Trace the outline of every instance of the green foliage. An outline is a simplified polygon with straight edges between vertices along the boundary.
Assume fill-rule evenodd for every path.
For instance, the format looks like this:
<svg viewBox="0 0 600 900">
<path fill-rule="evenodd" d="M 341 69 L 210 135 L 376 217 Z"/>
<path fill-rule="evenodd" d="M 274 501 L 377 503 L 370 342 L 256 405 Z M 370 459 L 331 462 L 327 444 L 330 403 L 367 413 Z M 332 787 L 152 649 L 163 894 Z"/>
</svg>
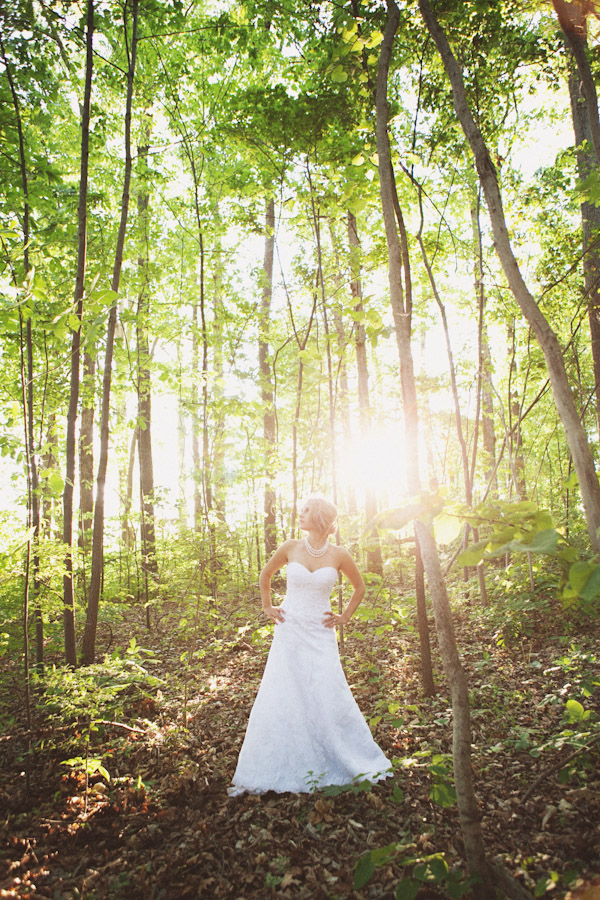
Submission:
<svg viewBox="0 0 600 900">
<path fill-rule="evenodd" d="M 361 855 L 356 862 L 354 872 L 354 890 L 361 890 L 370 880 L 379 866 L 387 865 L 391 860 L 398 866 L 406 868 L 412 866 L 411 876 L 405 876 L 396 885 L 394 897 L 398 900 L 414 900 L 422 884 L 434 884 L 444 889 L 450 898 L 460 898 L 469 890 L 473 883 L 472 879 L 466 878 L 458 871 L 450 869 L 443 854 L 433 854 L 423 857 L 402 856 L 406 851 L 415 846 L 407 841 L 402 841 L 369 851 Z"/>
<path fill-rule="evenodd" d="M 42 673 L 32 673 L 32 682 L 36 699 L 36 704 L 49 720 L 64 723 L 81 723 L 88 725 L 96 719 L 106 719 L 122 715 L 127 706 L 143 697 L 150 696 L 163 683 L 160 678 L 151 674 L 148 669 L 152 659 L 152 653 L 139 647 L 133 639 L 123 655 L 116 651 L 100 663 L 74 670 L 53 666 Z M 148 660 L 144 667 L 139 661 L 143 656 Z"/>
</svg>

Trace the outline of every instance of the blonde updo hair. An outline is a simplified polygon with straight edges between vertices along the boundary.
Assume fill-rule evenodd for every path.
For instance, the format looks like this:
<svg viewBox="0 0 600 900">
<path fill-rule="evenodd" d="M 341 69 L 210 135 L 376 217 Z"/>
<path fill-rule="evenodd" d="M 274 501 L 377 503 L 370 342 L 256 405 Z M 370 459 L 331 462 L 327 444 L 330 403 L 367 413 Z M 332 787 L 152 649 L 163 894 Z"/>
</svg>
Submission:
<svg viewBox="0 0 600 900">
<path fill-rule="evenodd" d="M 305 505 L 309 506 L 309 518 L 314 527 L 320 531 L 325 532 L 329 535 L 336 532 L 338 511 L 336 505 L 320 495 L 314 494 L 308 496 L 305 501 Z"/>
</svg>

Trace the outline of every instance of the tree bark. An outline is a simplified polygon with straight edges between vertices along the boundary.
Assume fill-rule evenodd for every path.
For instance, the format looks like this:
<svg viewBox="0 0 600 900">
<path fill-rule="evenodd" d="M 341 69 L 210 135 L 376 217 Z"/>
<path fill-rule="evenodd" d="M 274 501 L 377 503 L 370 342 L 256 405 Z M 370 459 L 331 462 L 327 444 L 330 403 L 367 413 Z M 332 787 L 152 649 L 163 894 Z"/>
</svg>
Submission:
<svg viewBox="0 0 600 900">
<path fill-rule="evenodd" d="M 368 362 L 366 346 L 366 333 L 362 316 L 364 312 L 362 292 L 360 253 L 361 249 L 356 218 L 352 212 L 347 212 L 348 242 L 350 251 L 351 293 L 354 303 L 354 310 L 358 317 L 355 326 L 355 351 L 356 355 L 360 428 L 363 438 L 369 438 L 372 428 L 372 421 L 370 400 Z M 380 540 L 378 534 L 369 534 L 367 548 L 367 570 L 381 576 L 383 569 Z M 371 484 L 366 484 L 364 491 L 365 517 L 368 525 L 377 514 L 377 500 L 375 491 Z"/>
<path fill-rule="evenodd" d="M 600 122 L 596 87 L 588 56 L 587 33 L 587 8 L 580 2 L 568 2 L 568 0 L 552 0 L 560 24 L 576 64 L 587 114 L 589 135 L 596 159 L 596 163 L 600 165 Z"/>
<path fill-rule="evenodd" d="M 39 477 L 34 435 L 34 369 L 33 338 L 31 317 L 28 317 L 25 327 L 26 365 L 26 379 L 24 365 L 22 371 L 24 382 L 23 407 L 28 478 L 28 512 L 29 526 L 34 530 L 28 543 L 27 572 L 25 591 L 25 627 L 27 627 L 29 605 L 32 598 L 35 608 L 36 636 L 36 663 L 40 668 L 43 664 L 43 620 L 39 592 L 40 493 Z M 15 114 L 19 147 L 19 164 L 23 197 L 23 268 L 26 283 L 31 269 L 29 255 L 30 229 L 30 217 L 29 184 L 25 141 L 18 95 L 12 73 L 12 68 L 6 55 L 4 45 L 0 36 L 0 50 L 5 68 Z M 28 633 L 25 637 L 26 657 L 26 676 L 27 692 L 29 684 Z M 32 568 L 33 592 L 30 591 L 29 572 Z M 22 316 L 20 311 L 20 321 L 22 333 Z"/>
<path fill-rule="evenodd" d="M 275 203 L 272 197 L 266 201 L 265 226 L 265 239 L 261 303 L 259 321 L 258 355 L 263 417 L 263 438 L 265 473 L 263 503 L 263 527 L 265 558 L 270 558 L 277 546 L 276 511 L 276 499 L 274 473 L 274 465 L 276 446 L 274 395 L 269 354 L 269 340 L 270 318 L 273 283 L 273 266 L 275 235 Z"/>
<path fill-rule="evenodd" d="M 431 652 L 427 614 L 423 561 L 419 542 L 415 529 L 415 587 L 417 606 L 417 621 L 420 645 L 421 677 L 424 694 L 428 696 L 434 696 L 436 692 L 431 661 Z"/>
<path fill-rule="evenodd" d="M 472 150 L 488 209 L 497 253 L 513 296 L 532 330 L 544 354 L 555 401 L 573 459 L 578 478 L 591 547 L 596 555 L 600 555 L 600 485 L 595 469 L 593 455 L 577 411 L 566 370 L 561 347 L 557 337 L 527 287 L 514 254 L 507 229 L 496 171 L 482 134 L 473 117 L 467 101 L 462 74 L 445 34 L 434 14 L 429 0 L 418 0 L 424 22 L 438 49 L 452 88 L 455 112 Z"/>
<path fill-rule="evenodd" d="M 78 229 L 76 275 L 74 296 L 75 310 L 79 325 L 73 332 L 71 351 L 70 393 L 66 429 L 65 483 L 63 493 L 63 541 L 65 549 L 65 571 L 63 579 L 63 619 L 66 664 L 74 667 L 77 663 L 76 652 L 73 550 L 73 497 L 74 491 L 76 446 L 75 433 L 79 398 L 81 327 L 86 266 L 87 238 L 87 208 L 89 149 L 89 136 L 93 58 L 94 0 L 88 0 L 86 20 L 86 57 L 85 84 L 81 123 L 81 155 L 78 212 Z"/>
<path fill-rule="evenodd" d="M 521 406 L 515 382 L 517 374 L 516 353 L 516 325 L 514 319 L 508 330 L 509 345 L 511 349 L 511 356 L 509 366 L 508 397 L 508 404 L 509 418 L 508 429 L 510 452 L 510 460 L 514 487 L 519 500 L 525 500 L 527 496 L 527 491 L 525 469 L 525 460 L 523 454 L 523 441 L 521 427 Z"/>
<path fill-rule="evenodd" d="M 441 655 L 452 698 L 453 722 L 453 761 L 459 816 L 467 861 L 471 873 L 481 878 L 481 884 L 474 886 L 473 895 L 478 900 L 485 900 L 493 895 L 493 877 L 486 857 L 477 801 L 474 790 L 471 760 L 471 729 L 467 681 L 458 655 L 450 607 L 437 549 L 430 525 L 417 520 L 414 528 L 420 546 L 432 601 Z M 388 250 L 390 295 L 397 329 L 397 337 L 401 358 L 401 383 L 403 400 L 410 489 L 413 494 L 420 491 L 418 455 L 418 415 L 410 336 L 410 310 L 405 306 L 402 279 L 406 277 L 409 260 L 406 252 L 404 260 L 397 228 L 397 199 L 389 144 L 387 86 L 392 47 L 399 20 L 399 11 L 393 0 L 388 0 L 388 17 L 379 57 L 376 98 L 377 144 L 381 201 Z"/>
<path fill-rule="evenodd" d="M 472 225 L 475 293 L 478 299 L 480 308 L 479 351 L 479 364 L 481 387 L 481 421 L 485 469 L 485 477 L 486 483 L 491 481 L 491 492 L 493 497 L 497 495 L 497 485 L 495 472 L 496 450 L 496 441 L 494 421 L 494 410 L 492 384 L 492 362 L 484 314 L 486 303 L 486 296 L 483 278 L 483 270 L 482 259 L 483 253 L 480 223 L 480 199 L 478 193 L 475 192 L 471 205 L 471 219 Z"/>
<path fill-rule="evenodd" d="M 152 449 L 152 416 L 150 356 L 148 338 L 149 299 L 148 294 L 148 260 L 149 190 L 147 180 L 147 162 L 150 134 L 150 118 L 145 123 L 143 133 L 144 143 L 137 148 L 140 162 L 140 182 L 137 201 L 143 251 L 138 256 L 138 268 L 140 275 L 140 287 L 136 323 L 138 378 L 137 388 L 138 398 L 138 452 L 140 476 L 141 534 L 142 568 L 146 599 L 147 621 L 149 626 L 150 581 L 157 580 L 158 570 L 156 556 L 153 458 Z"/>
<path fill-rule="evenodd" d="M 581 205 L 584 288 L 588 310 L 594 378 L 594 388 L 597 427 L 600 434 L 600 244 L 600 208 L 583 198 Z M 587 95 L 580 90 L 580 82 L 575 72 L 570 71 L 568 80 L 577 157 L 578 174 L 582 180 L 588 177 L 598 165 L 595 155 L 591 151 L 591 139 L 590 120 L 594 115 L 587 110 Z"/>
<path fill-rule="evenodd" d="M 80 512 L 79 546 L 83 552 L 84 562 L 83 568 L 85 581 L 85 568 L 87 561 L 87 554 L 90 549 L 93 518 L 94 494 L 93 495 L 94 470 L 93 438 L 95 407 L 95 386 L 96 364 L 95 359 L 87 347 L 84 353 L 79 451 Z"/>
<path fill-rule="evenodd" d="M 108 461 L 110 430 L 110 402 L 114 343 L 117 317 L 117 301 L 115 297 L 109 311 L 104 365 L 100 431 L 100 455 L 96 486 L 96 497 L 94 510 L 92 561 L 92 568 L 83 645 L 83 663 L 88 666 L 95 661 L 95 643 L 104 559 L 104 520 L 106 476 Z M 131 142 L 131 117 L 137 46 L 138 0 L 132 0 L 132 28 L 131 47 L 128 70 L 125 121 L 125 163 L 120 220 L 111 285 L 112 292 L 118 293 L 122 264 L 129 207 L 130 187 L 132 165 Z M 127 21 L 124 15 L 124 30 L 127 37 Z"/>
<path fill-rule="evenodd" d="M 201 486 L 202 482 L 200 444 L 200 427 L 198 382 L 199 380 L 198 305 L 195 301 L 192 305 L 192 355 L 191 360 L 192 376 L 191 399 L 192 449 L 193 508 L 193 528 L 197 533 L 201 531 L 202 515 L 202 499 Z"/>
</svg>

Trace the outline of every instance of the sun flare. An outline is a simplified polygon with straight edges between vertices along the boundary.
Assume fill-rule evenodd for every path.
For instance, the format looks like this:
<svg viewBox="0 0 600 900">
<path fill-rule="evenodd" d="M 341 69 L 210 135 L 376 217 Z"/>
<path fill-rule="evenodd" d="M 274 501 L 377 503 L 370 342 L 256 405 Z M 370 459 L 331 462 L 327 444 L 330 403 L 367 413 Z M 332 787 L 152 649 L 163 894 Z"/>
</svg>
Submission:
<svg viewBox="0 0 600 900">
<path fill-rule="evenodd" d="M 369 493 L 375 493 L 380 502 L 393 503 L 406 492 L 405 471 L 405 452 L 403 423 L 400 421 L 376 427 L 369 433 L 358 436 L 343 447 L 340 470 L 342 480 L 356 492 L 359 497 Z"/>
</svg>

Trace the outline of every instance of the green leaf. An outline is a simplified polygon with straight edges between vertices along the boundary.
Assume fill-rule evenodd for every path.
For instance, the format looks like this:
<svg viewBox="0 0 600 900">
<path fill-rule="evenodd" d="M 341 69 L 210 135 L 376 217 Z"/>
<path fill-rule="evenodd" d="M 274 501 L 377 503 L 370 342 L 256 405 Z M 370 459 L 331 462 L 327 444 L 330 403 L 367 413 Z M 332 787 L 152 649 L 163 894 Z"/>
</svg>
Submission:
<svg viewBox="0 0 600 900">
<path fill-rule="evenodd" d="M 415 519 L 424 517 L 437 515 L 442 509 L 443 499 L 436 493 L 429 495 L 425 494 L 408 503 L 404 506 L 383 511 L 373 518 L 372 523 L 377 529 L 400 530 Z"/>
<path fill-rule="evenodd" d="M 475 566 L 479 564 L 483 558 L 489 543 L 489 540 L 484 540 L 473 544 L 460 554 L 457 558 L 458 565 L 463 566 Z"/>
<path fill-rule="evenodd" d="M 415 881 L 411 877 L 406 877 L 401 880 L 396 887 L 395 894 L 395 900 L 415 900 L 420 887 L 419 882 Z"/>
<path fill-rule="evenodd" d="M 456 539 L 462 530 L 462 523 L 459 517 L 443 513 L 434 520 L 434 531 L 436 539 L 439 543 L 446 544 L 450 543 Z"/>
<path fill-rule="evenodd" d="M 592 572 L 592 567 L 588 562 L 580 561 L 572 565 L 569 570 L 569 584 L 580 594 Z"/>
<path fill-rule="evenodd" d="M 375 31 L 365 43 L 365 47 L 368 49 L 373 49 L 381 43 L 383 39 L 383 35 L 380 31 Z"/>
<path fill-rule="evenodd" d="M 64 481 L 62 477 L 58 472 L 52 473 L 48 479 L 48 485 L 53 494 L 59 495 L 64 489 Z"/>
<path fill-rule="evenodd" d="M 342 66 L 338 65 L 333 70 L 331 74 L 331 80 L 335 83 L 345 83 L 348 78 L 348 74 L 344 70 Z"/>
<path fill-rule="evenodd" d="M 582 704 L 578 701 L 574 699 L 570 699 L 566 701 L 565 717 L 572 723 L 583 721 L 589 717 L 589 710 L 586 715 L 586 712 Z"/>
<path fill-rule="evenodd" d="M 357 33 L 358 28 L 358 24 L 355 20 L 353 23 L 343 29 L 341 35 L 343 41 L 349 43 L 353 43 Z"/>
<path fill-rule="evenodd" d="M 395 802 L 399 804 L 403 803 L 403 793 L 402 789 L 397 786 L 395 786 L 393 790 L 393 794 L 392 795 Z"/>
<path fill-rule="evenodd" d="M 536 553 L 554 554 L 556 550 L 559 534 L 554 528 L 550 528 L 537 532 L 534 536 L 531 542 L 527 544 L 519 541 L 513 541 L 510 548 L 514 551 L 522 551 Z"/>
<path fill-rule="evenodd" d="M 439 783 L 434 783 L 430 790 L 430 799 L 436 804 L 445 808 L 449 808 L 455 805 L 457 800 L 456 792 L 453 786 L 444 782 Z"/>
<path fill-rule="evenodd" d="M 552 879 L 545 876 L 542 876 L 537 882 L 534 891 L 534 897 L 542 897 L 546 893 L 549 886 L 553 884 Z"/>
<path fill-rule="evenodd" d="M 373 875 L 375 871 L 375 866 L 372 859 L 371 852 L 369 851 L 361 856 L 357 861 L 354 872 L 354 890 L 360 890 L 366 885 Z"/>
<path fill-rule="evenodd" d="M 600 593 L 600 566 L 596 565 L 593 569 L 583 588 L 579 592 L 579 596 L 586 601 L 590 601 L 596 598 Z"/>
</svg>

